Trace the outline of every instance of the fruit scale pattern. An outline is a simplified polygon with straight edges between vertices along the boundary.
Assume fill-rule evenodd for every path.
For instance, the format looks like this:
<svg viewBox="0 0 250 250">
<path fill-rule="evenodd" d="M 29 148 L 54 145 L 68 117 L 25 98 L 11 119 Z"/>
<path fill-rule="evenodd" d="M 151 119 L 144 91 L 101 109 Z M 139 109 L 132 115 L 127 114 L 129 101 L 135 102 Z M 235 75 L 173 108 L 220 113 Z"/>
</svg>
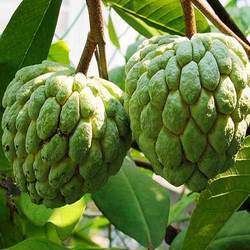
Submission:
<svg viewBox="0 0 250 250">
<path fill-rule="evenodd" d="M 139 50 L 131 57 L 126 66 L 125 98 L 125 106 L 130 118 L 132 133 L 140 148 L 153 165 L 155 172 L 177 186 L 185 183 L 191 190 L 199 191 L 205 188 L 208 179 L 213 178 L 216 174 L 229 168 L 233 162 L 236 154 L 244 139 L 250 118 L 250 67 L 246 52 L 234 38 L 218 33 L 203 34 L 196 34 L 190 39 L 183 37 L 167 35 L 153 37 L 143 42 Z"/>
<path fill-rule="evenodd" d="M 74 202 L 88 192 L 92 193 L 105 183 L 110 175 L 114 175 L 120 168 L 127 151 L 130 147 L 131 139 L 128 117 L 123 107 L 122 91 L 112 83 L 96 77 L 87 78 L 81 73 L 75 73 L 74 69 L 69 66 L 47 61 L 40 64 L 26 67 L 18 71 L 13 81 L 8 86 L 3 98 L 3 106 L 5 110 L 2 120 L 3 135 L 2 140 L 3 149 L 6 156 L 13 165 L 14 177 L 21 191 L 26 192 L 30 195 L 32 201 L 38 204 L 42 203 L 49 207 L 57 207 Z"/>
</svg>

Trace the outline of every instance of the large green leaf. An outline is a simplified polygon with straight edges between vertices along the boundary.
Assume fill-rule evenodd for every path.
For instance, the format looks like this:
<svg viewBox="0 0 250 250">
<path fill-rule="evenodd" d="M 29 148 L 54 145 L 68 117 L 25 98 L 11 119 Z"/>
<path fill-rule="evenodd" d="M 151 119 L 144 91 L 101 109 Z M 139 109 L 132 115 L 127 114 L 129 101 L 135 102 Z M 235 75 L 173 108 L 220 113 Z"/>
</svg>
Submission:
<svg viewBox="0 0 250 250">
<path fill-rule="evenodd" d="M 2 98 L 3 92 L 15 74 L 17 70 L 24 66 L 39 63 L 47 57 L 55 29 L 62 0 L 23 0 L 15 12 L 0 38 L 0 81 L 1 85 L 0 98 Z"/>
<path fill-rule="evenodd" d="M 141 244 L 149 249 L 156 248 L 161 243 L 164 238 L 168 219 L 169 207 L 169 197 L 167 191 L 157 183 L 152 180 L 152 178 L 136 167 L 134 163 L 131 159 L 127 158 L 124 161 L 122 168 L 116 176 L 111 177 L 107 184 L 92 196 L 98 207 L 114 226 L 123 232 L 135 239 Z"/>
<path fill-rule="evenodd" d="M 250 192 L 250 138 L 248 137 L 245 142 L 245 146 L 238 155 L 238 159 L 234 167 L 222 174 L 218 176 L 210 182 L 206 190 L 201 193 L 199 201 L 196 208 L 193 213 L 191 218 L 190 225 L 187 232 L 184 243 L 183 250 L 201 250 L 206 249 L 219 231 L 231 216 L 240 206 L 248 196 Z"/>
<path fill-rule="evenodd" d="M 245 211 L 241 211 L 233 214 L 231 218 L 227 221 L 223 227 L 209 245 L 206 249 L 211 250 L 248 250 L 250 249 L 250 226 L 249 228 L 250 220 L 250 214 Z M 187 230 L 184 230 L 175 238 L 171 245 L 170 250 L 178 250 L 182 249 L 184 238 Z"/>
<path fill-rule="evenodd" d="M 146 25 L 167 33 L 183 35 L 185 32 L 185 28 L 182 8 L 181 7 L 180 1 L 172 0 L 161 0 L 163 1 L 155 0 L 143 0 L 145 1 L 137 0 L 102 0 L 107 4 L 114 8 L 121 16 L 123 18 L 140 33 L 142 34 L 140 28 L 135 22 L 134 25 L 131 21 L 132 17 L 139 19 L 145 23 Z M 198 11 L 196 11 L 196 17 L 198 32 L 205 32 L 209 31 L 209 26 L 207 21 L 203 15 Z M 127 13 L 131 19 L 128 22 L 124 17 Z"/>
<path fill-rule="evenodd" d="M 28 239 L 26 240 L 21 242 L 14 246 L 7 248 L 3 249 L 6 250 L 24 250 L 28 249 L 33 250 L 39 249 L 40 250 L 64 250 L 68 249 L 64 247 L 56 244 L 52 242 L 45 239 Z"/>
<path fill-rule="evenodd" d="M 73 230 L 75 226 L 81 217 L 83 212 L 85 208 L 85 204 L 82 198 L 73 204 L 54 209 L 47 208 L 43 205 L 39 205 L 33 204 L 27 194 L 22 194 L 16 201 L 17 206 L 25 217 L 36 226 L 44 226 L 48 223 L 51 223 L 56 226 L 59 236 L 63 239 L 69 235 Z"/>
</svg>

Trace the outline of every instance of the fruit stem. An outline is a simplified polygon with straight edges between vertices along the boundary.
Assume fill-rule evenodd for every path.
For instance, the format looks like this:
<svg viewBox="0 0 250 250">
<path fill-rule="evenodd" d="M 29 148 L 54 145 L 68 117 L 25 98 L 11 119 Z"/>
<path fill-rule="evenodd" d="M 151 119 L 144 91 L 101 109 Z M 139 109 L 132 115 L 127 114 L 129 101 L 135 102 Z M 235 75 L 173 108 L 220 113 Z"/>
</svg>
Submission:
<svg viewBox="0 0 250 250">
<path fill-rule="evenodd" d="M 207 0 L 207 1 L 210 5 L 214 11 L 226 25 L 239 37 L 247 44 L 250 45 L 250 43 L 247 39 L 243 32 L 241 30 L 233 20 L 226 10 L 220 2 L 219 0 Z"/>
<path fill-rule="evenodd" d="M 107 65 L 105 47 L 104 26 L 102 8 L 101 4 L 101 0 L 86 0 L 88 8 L 89 16 L 90 30 L 79 64 L 77 68 L 77 72 L 82 72 L 85 74 L 87 73 L 89 66 L 91 60 L 95 51 L 98 51 L 99 61 L 99 76 L 105 79 L 108 79 Z"/>
<path fill-rule="evenodd" d="M 184 17 L 185 21 L 186 35 L 189 39 L 197 32 L 196 27 L 195 13 L 194 10 L 193 5 L 191 0 L 181 0 L 182 10 L 183 8 Z"/>
<path fill-rule="evenodd" d="M 218 16 L 214 13 L 213 9 L 209 6 L 207 2 L 202 0 L 191 0 L 196 7 L 215 25 L 220 31 L 224 33 L 233 37 L 238 40 L 238 42 L 242 45 L 246 52 L 249 58 L 250 58 L 250 46 L 249 46 L 237 35 L 226 25 L 222 22 Z"/>
</svg>

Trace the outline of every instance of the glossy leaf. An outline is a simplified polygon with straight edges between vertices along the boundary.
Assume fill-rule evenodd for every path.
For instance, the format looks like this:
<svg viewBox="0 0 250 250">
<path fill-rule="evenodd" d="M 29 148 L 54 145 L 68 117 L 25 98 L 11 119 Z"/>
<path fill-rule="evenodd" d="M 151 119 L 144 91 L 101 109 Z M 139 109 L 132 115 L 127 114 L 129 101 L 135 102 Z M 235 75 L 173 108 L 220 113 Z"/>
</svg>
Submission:
<svg viewBox="0 0 250 250">
<path fill-rule="evenodd" d="M 192 215 L 190 223 L 184 243 L 183 250 L 187 250 L 191 249 L 195 250 L 206 249 L 219 231 L 231 216 L 240 206 L 248 196 L 250 192 L 250 152 L 249 137 L 245 141 L 245 146 L 238 155 L 238 159 L 234 167 L 224 173 L 219 175 L 210 182 L 206 190 L 201 193 L 197 206 Z"/>
<path fill-rule="evenodd" d="M 111 15 L 109 13 L 108 22 L 108 27 L 107 25 L 108 29 L 109 37 L 111 41 L 116 48 L 120 48 L 120 44 L 119 39 L 116 32 L 112 19 Z"/>
<path fill-rule="evenodd" d="M 107 184 L 92 196 L 98 207 L 116 228 L 135 239 L 136 240 L 145 247 L 151 248 L 155 248 L 160 245 L 165 235 L 165 230 L 167 225 L 169 209 L 169 197 L 167 191 L 157 183 L 149 176 L 135 166 L 134 162 L 130 159 L 126 158 L 121 169 L 117 175 L 110 178 Z"/>
<path fill-rule="evenodd" d="M 15 12 L 0 38 L 0 72 L 1 88 L 0 95 L 1 99 L 6 87 L 15 75 L 16 71 L 24 66 L 39 63 L 47 57 L 55 29 L 61 4 L 62 0 L 23 0 Z"/>
<path fill-rule="evenodd" d="M 59 40 L 52 44 L 49 51 L 48 60 L 56 62 L 65 64 L 69 64 L 70 63 L 69 52 L 69 48 L 66 42 L 62 40 Z"/>
<path fill-rule="evenodd" d="M 52 242 L 45 239 L 39 239 L 33 238 L 35 239 L 28 239 L 21 242 L 14 246 L 7 248 L 3 249 L 6 250 L 23 250 L 28 249 L 33 250 L 31 249 L 48 250 L 64 250 L 68 249 L 64 247 L 56 244 Z"/>
<path fill-rule="evenodd" d="M 165 0 L 161 1 L 155 0 L 147 0 L 143 1 L 137 0 L 104 0 L 104 2 L 115 9 L 116 11 L 119 10 L 118 14 L 122 13 L 121 17 L 125 19 L 123 16 L 124 13 L 129 14 L 129 15 L 139 19 L 149 26 L 164 32 L 171 34 L 175 34 L 184 35 L 185 31 L 185 27 L 184 23 L 183 14 L 181 6 L 180 1 L 172 0 Z M 198 11 L 196 11 L 196 15 L 197 27 L 199 32 L 205 32 L 209 31 L 209 26 L 207 21 L 203 15 Z M 132 24 L 130 19 L 129 24 L 135 28 L 138 32 L 142 34 L 139 28 L 136 24 Z"/>
</svg>

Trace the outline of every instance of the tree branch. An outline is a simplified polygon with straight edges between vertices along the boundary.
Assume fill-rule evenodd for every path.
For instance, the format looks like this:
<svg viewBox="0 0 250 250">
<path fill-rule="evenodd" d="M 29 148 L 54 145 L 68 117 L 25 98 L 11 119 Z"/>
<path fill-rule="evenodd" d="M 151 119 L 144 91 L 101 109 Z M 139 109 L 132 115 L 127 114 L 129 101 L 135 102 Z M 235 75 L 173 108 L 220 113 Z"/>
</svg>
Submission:
<svg viewBox="0 0 250 250">
<path fill-rule="evenodd" d="M 186 35 L 189 39 L 197 32 L 196 27 L 195 13 L 194 10 L 193 5 L 191 0 L 181 0 L 181 3 L 184 15 L 186 31 Z"/>
<path fill-rule="evenodd" d="M 220 2 L 221 1 L 215 0 L 207 0 L 210 5 L 214 11 L 227 26 L 240 38 L 247 44 L 250 45 L 250 44 L 243 32 L 240 29 L 236 24 L 223 6 Z"/>
<path fill-rule="evenodd" d="M 228 35 L 232 36 L 236 39 L 237 39 L 240 44 L 242 45 L 246 52 L 249 58 L 250 58 L 250 47 L 227 26 L 226 26 L 214 12 L 210 6 L 208 5 L 206 1 L 200 0 L 192 0 L 193 4 L 212 22 L 220 31 Z"/>
<path fill-rule="evenodd" d="M 134 160 L 134 161 L 138 167 L 140 167 L 153 171 L 153 168 L 151 164 L 147 162 L 135 159 Z"/>
<path fill-rule="evenodd" d="M 98 50 L 100 70 L 100 76 L 105 79 L 108 79 L 107 66 L 106 59 L 105 44 L 104 31 L 103 16 L 102 11 L 101 0 L 86 0 L 88 8 L 89 16 L 90 30 L 86 44 L 78 66 L 77 69 L 78 72 L 82 72 L 86 74 L 89 66 L 90 61 L 95 51 L 96 46 Z"/>
</svg>

